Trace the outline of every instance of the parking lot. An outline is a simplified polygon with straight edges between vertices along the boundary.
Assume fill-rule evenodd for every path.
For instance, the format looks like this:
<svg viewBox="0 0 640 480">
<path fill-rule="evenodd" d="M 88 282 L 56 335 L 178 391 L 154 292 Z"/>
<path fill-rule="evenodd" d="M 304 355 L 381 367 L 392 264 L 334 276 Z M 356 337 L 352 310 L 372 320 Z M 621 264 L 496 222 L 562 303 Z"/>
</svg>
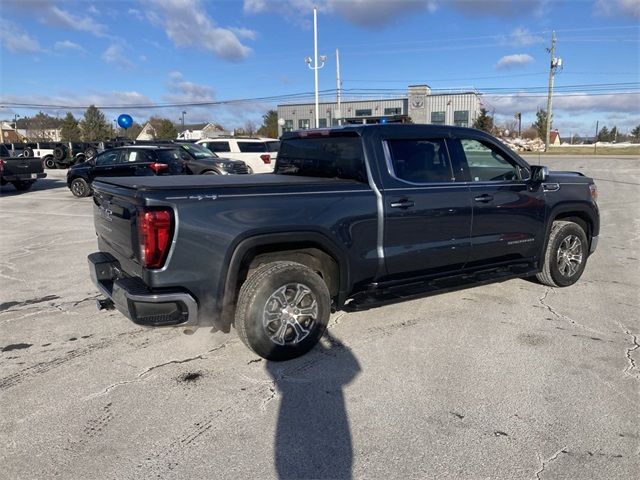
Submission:
<svg viewBox="0 0 640 480">
<path fill-rule="evenodd" d="M 28 192 L 17 192 L 9 185 L 2 187 L 0 202 L 0 460 L 4 478 L 352 478 L 507 478 L 627 479 L 640 477 L 640 214 L 640 158 L 632 156 L 527 158 L 559 170 L 579 170 L 597 179 L 602 222 L 599 247 L 578 284 L 562 290 L 519 279 L 353 313 L 333 314 L 326 338 L 309 355 L 284 363 L 267 362 L 252 354 L 235 335 L 201 329 L 188 336 L 179 329 L 142 329 L 115 311 L 96 311 L 98 293 L 89 280 L 86 255 L 96 250 L 91 198 L 75 199 L 67 189 L 63 170 L 52 170 Z"/>
</svg>

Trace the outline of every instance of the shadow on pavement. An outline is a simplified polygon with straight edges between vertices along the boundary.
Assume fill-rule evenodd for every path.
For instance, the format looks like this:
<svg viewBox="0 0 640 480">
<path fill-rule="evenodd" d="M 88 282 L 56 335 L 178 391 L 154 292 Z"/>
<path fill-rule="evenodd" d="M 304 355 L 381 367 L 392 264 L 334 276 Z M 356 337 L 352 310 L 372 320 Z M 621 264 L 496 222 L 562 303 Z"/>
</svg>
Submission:
<svg viewBox="0 0 640 480">
<path fill-rule="evenodd" d="M 26 195 L 30 192 L 36 191 L 40 191 L 63 188 L 67 187 L 66 181 L 60 179 L 48 178 L 36 180 L 29 190 L 23 191 L 17 191 L 11 183 L 0 187 L 1 196 L 6 197 L 4 196 Z"/>
<path fill-rule="evenodd" d="M 343 387 L 353 381 L 360 371 L 359 363 L 350 350 L 339 341 L 326 333 L 323 339 L 313 351 L 303 357 L 284 363 L 267 361 L 267 368 L 281 397 L 275 442 L 275 462 L 279 479 L 350 479 L 352 475 L 353 450 L 343 391 Z"/>
</svg>

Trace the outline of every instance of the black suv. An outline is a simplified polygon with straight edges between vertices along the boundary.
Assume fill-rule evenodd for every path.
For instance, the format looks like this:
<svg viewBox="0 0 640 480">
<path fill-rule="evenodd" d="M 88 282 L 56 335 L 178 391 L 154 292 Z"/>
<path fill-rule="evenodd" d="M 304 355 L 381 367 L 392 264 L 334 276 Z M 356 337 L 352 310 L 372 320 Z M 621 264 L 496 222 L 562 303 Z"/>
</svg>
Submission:
<svg viewBox="0 0 640 480">
<path fill-rule="evenodd" d="M 74 165 L 67 171 L 67 184 L 74 196 L 82 198 L 91 194 L 91 184 L 96 177 L 150 176 L 155 175 L 176 175 L 188 173 L 185 166 L 184 151 L 181 147 L 175 145 L 159 146 L 133 146 L 119 147 L 107 150 L 86 161 Z"/>
</svg>

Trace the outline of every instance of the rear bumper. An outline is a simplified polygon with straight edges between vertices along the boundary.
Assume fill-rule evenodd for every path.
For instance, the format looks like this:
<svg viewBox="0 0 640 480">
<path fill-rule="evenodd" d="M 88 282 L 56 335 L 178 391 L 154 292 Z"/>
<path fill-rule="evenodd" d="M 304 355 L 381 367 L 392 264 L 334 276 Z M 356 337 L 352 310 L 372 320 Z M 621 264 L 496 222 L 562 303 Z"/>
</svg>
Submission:
<svg viewBox="0 0 640 480">
<path fill-rule="evenodd" d="M 147 326 L 193 326 L 198 324 L 198 305 L 195 299 L 189 293 L 177 291 L 153 291 L 139 278 L 126 276 L 120 268 L 119 262 L 110 254 L 101 252 L 89 254 L 88 259 L 91 278 L 93 282 L 103 295 L 112 300 L 116 309 L 136 324 Z"/>
<path fill-rule="evenodd" d="M 2 180 L 7 182 L 24 181 L 34 181 L 38 179 L 44 178 L 48 175 L 45 173 L 26 173 L 22 174 L 16 174 L 8 175 L 2 174 Z"/>
</svg>

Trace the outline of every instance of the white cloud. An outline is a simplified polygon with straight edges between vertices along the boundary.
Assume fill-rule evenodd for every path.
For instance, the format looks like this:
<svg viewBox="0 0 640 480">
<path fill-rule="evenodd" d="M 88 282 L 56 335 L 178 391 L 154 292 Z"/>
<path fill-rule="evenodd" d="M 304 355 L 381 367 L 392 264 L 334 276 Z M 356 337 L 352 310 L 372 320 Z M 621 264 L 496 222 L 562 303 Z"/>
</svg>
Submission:
<svg viewBox="0 0 640 480">
<path fill-rule="evenodd" d="M 43 51 L 37 40 L 33 38 L 13 24 L 4 20 L 0 20 L 0 43 L 3 48 L 12 53 L 37 53 Z"/>
<path fill-rule="evenodd" d="M 119 67 L 127 69 L 133 67 L 133 63 L 125 56 L 124 52 L 124 48 L 119 44 L 114 43 L 109 46 L 104 52 L 101 57 L 106 63 L 118 65 Z"/>
<path fill-rule="evenodd" d="M 503 38 L 503 44 L 514 47 L 521 46 L 529 46 L 535 44 L 542 43 L 545 41 L 544 38 L 539 35 L 532 34 L 528 29 L 521 27 L 517 27 L 507 36 Z"/>
<path fill-rule="evenodd" d="M 531 63 L 535 60 L 530 55 L 526 54 L 514 54 L 505 56 L 499 59 L 495 66 L 496 69 L 508 69 L 512 68 L 526 65 Z"/>
<path fill-rule="evenodd" d="M 239 39 L 239 35 L 230 29 L 216 26 L 214 21 L 207 13 L 203 3 L 199 0 L 144 0 L 148 6 L 147 15 L 150 21 L 154 24 L 162 27 L 176 46 L 182 48 L 191 47 L 209 51 L 220 58 L 233 61 L 238 61 L 244 59 L 251 53 L 251 49 L 243 44 Z M 248 38 L 249 30 L 243 28 L 241 37 Z"/>
<path fill-rule="evenodd" d="M 621 112 L 636 113 L 640 108 L 640 95 L 629 93 L 594 94 L 580 93 L 563 94 L 554 94 L 553 103 L 554 114 L 560 112 L 580 113 L 591 112 Z M 546 108 L 546 95 L 534 95 L 526 93 L 521 94 L 495 95 L 487 95 L 483 97 L 490 106 L 495 107 L 497 113 L 511 115 L 515 112 L 534 112 L 539 108 Z"/>
<path fill-rule="evenodd" d="M 629 15 L 632 17 L 640 19 L 640 1 L 636 0 L 596 0 L 595 7 L 596 13 L 609 16 L 614 15 Z"/>
<path fill-rule="evenodd" d="M 167 84 L 168 93 L 164 95 L 165 99 L 171 102 L 179 103 L 194 102 L 208 102 L 214 100 L 214 91 L 212 87 L 198 84 L 185 80 L 181 72 L 174 71 L 169 74 L 169 80 Z"/>
<path fill-rule="evenodd" d="M 509 17 L 527 15 L 531 13 L 538 13 L 549 3 L 548 0 L 449 0 L 441 3 L 470 16 L 488 16 Z"/>
<path fill-rule="evenodd" d="M 80 53 L 86 53 L 86 51 L 83 47 L 76 43 L 66 40 L 64 41 L 59 41 L 54 44 L 54 49 L 58 51 L 76 51 Z"/>
<path fill-rule="evenodd" d="M 127 13 L 132 16 L 134 17 L 138 20 L 143 20 L 144 18 L 144 16 L 140 10 L 132 8 L 130 8 Z"/>
</svg>

